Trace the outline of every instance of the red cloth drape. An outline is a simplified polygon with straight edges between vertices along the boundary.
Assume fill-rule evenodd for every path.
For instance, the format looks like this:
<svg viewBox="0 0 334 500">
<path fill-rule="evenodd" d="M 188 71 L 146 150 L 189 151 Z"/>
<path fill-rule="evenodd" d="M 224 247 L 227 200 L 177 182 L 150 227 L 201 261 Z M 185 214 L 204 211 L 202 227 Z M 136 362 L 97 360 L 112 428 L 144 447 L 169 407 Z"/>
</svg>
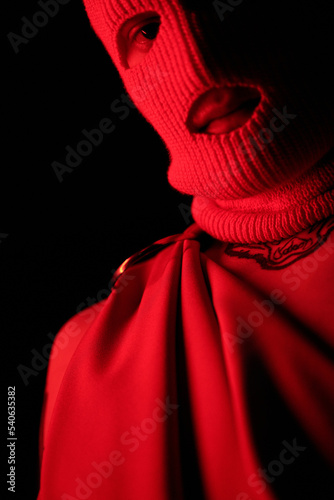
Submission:
<svg viewBox="0 0 334 500">
<path fill-rule="evenodd" d="M 41 429 L 42 458 L 39 500 L 107 499 L 128 500 L 182 500 L 192 498 L 223 500 L 326 498 L 324 491 L 333 486 L 326 482 L 334 465 L 333 327 L 331 322 L 333 302 L 330 292 L 334 276 L 333 244 L 323 245 L 316 272 L 305 266 L 299 285 L 292 269 L 272 270 L 261 269 L 258 262 L 222 256 L 223 243 L 202 250 L 199 227 L 194 224 L 153 256 L 128 268 L 120 279 L 120 284 L 100 306 L 93 306 L 69 321 L 76 322 L 79 334 L 70 336 L 68 346 L 51 357 L 46 390 L 46 407 L 44 424 Z M 308 491 L 318 492 L 318 496 L 307 496 Z"/>
</svg>

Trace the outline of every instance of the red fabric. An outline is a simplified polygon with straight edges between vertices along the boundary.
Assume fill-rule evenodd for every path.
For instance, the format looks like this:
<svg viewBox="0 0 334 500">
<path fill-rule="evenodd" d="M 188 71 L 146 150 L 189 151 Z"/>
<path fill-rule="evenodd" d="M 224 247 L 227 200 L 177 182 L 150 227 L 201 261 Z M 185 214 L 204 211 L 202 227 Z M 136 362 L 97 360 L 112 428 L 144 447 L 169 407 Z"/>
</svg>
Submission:
<svg viewBox="0 0 334 500">
<path fill-rule="evenodd" d="M 226 245 L 217 241 L 207 249 L 203 246 L 200 229 L 195 224 L 151 258 L 130 266 L 106 301 L 75 316 L 62 331 L 72 322 L 79 326 L 78 335 L 72 335 L 68 355 L 65 348 L 50 361 L 46 391 L 50 398 L 46 408 L 40 491 L 38 500 L 108 499 L 127 500 L 184 500 L 190 498 L 217 500 L 329 499 L 334 490 L 329 490 L 327 468 L 333 476 L 334 458 L 333 336 L 332 315 L 333 303 L 331 289 L 334 278 L 334 242 L 332 237 L 317 251 L 289 267 L 278 270 L 262 269 L 256 261 L 231 257 L 222 252 Z M 259 468 L 268 471 L 260 476 Z"/>
<path fill-rule="evenodd" d="M 250 198 L 235 200 L 212 200 L 201 197 L 194 197 L 191 208 L 194 219 L 202 229 L 217 239 L 224 241 L 228 235 L 228 241 L 241 243 L 264 242 L 279 240 L 298 233 L 304 229 L 329 216 L 334 214 L 334 162 L 333 157 L 334 149 L 322 161 L 296 180 Z"/>
</svg>

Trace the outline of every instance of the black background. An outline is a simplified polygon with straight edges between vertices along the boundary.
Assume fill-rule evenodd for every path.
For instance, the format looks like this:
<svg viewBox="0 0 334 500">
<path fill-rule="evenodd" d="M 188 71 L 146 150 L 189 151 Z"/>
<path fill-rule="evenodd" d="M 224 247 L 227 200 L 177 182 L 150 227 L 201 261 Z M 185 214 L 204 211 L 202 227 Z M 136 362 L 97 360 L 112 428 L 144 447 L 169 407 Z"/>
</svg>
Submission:
<svg viewBox="0 0 334 500">
<path fill-rule="evenodd" d="M 179 205 L 189 206 L 192 198 L 180 194 L 169 186 L 166 175 L 169 159 L 164 145 L 153 129 L 136 110 L 130 109 L 129 116 L 124 119 L 110 110 L 110 104 L 124 93 L 123 86 L 106 51 L 92 30 L 80 0 L 70 0 L 68 4 L 60 6 L 58 13 L 25 44 L 19 44 L 16 54 L 7 33 L 22 34 L 23 16 L 30 20 L 41 8 L 36 0 L 6 2 L 2 39 L 4 50 L 2 79 L 3 113 L 1 185 L 0 267 L 2 341 L 5 360 L 2 381 L 2 395 L 6 400 L 7 386 L 16 386 L 16 494 L 8 493 L 4 478 L 8 471 L 7 454 L 2 469 L 2 498 L 36 499 L 38 491 L 38 430 L 46 373 L 46 366 L 26 376 L 25 383 L 17 368 L 22 365 L 31 370 L 34 354 L 47 352 L 50 339 L 75 312 L 79 304 L 95 302 L 101 290 L 107 289 L 112 273 L 127 257 L 158 239 L 183 231 L 192 220 L 181 211 Z M 65 164 L 66 146 L 76 147 L 83 138 L 82 129 L 95 129 L 103 118 L 111 118 L 116 128 L 71 172 L 63 174 L 63 182 L 59 181 L 51 165 L 54 160 Z M 4 402 L 2 413 L 2 449 L 6 449 L 7 412 Z"/>
</svg>

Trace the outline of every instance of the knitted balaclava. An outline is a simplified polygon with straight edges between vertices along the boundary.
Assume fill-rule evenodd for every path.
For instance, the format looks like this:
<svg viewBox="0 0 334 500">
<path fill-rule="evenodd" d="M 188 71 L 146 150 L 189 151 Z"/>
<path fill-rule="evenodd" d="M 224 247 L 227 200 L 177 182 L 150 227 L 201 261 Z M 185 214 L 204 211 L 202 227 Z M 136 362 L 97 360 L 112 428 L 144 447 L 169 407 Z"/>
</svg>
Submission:
<svg viewBox="0 0 334 500">
<path fill-rule="evenodd" d="M 194 195 L 192 213 L 195 220 L 203 229 L 218 239 L 239 242 L 267 241 L 285 237 L 306 228 L 319 219 L 333 214 L 333 155 L 334 129 L 333 82 L 331 63 L 330 15 L 328 2 L 289 2 L 285 0 L 230 0 L 226 2 L 195 0 L 84 0 L 88 16 L 95 31 L 102 41 L 115 64 L 130 96 L 146 119 L 151 123 L 166 144 L 171 160 L 167 177 L 172 186 L 183 193 Z M 146 17 L 159 19 L 160 27 L 151 47 L 138 64 L 129 67 L 124 46 L 124 25 L 129 21 Z M 216 102 L 221 114 L 229 112 L 247 101 L 244 107 L 226 129 L 208 120 L 220 117 L 212 107 L 212 100 Z M 196 112 L 209 94 L 211 101 L 197 117 Z"/>
</svg>

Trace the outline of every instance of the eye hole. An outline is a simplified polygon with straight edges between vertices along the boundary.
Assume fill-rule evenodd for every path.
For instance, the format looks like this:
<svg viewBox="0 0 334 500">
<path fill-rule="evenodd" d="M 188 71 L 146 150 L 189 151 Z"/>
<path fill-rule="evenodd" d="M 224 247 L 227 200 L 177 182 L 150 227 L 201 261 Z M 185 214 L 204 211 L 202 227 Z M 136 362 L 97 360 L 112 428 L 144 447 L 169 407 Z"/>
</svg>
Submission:
<svg viewBox="0 0 334 500">
<path fill-rule="evenodd" d="M 131 68 L 139 64 L 145 57 L 153 45 L 159 31 L 160 23 L 160 17 L 153 13 L 145 13 L 137 16 L 126 22 L 121 29 L 120 36 L 121 45 L 124 59 L 128 67 Z"/>
<path fill-rule="evenodd" d="M 158 33 L 160 24 L 157 22 L 150 22 L 138 30 L 135 35 L 135 42 L 138 43 L 142 44 L 143 43 L 147 43 L 147 41 L 151 41 L 155 39 Z"/>
</svg>

